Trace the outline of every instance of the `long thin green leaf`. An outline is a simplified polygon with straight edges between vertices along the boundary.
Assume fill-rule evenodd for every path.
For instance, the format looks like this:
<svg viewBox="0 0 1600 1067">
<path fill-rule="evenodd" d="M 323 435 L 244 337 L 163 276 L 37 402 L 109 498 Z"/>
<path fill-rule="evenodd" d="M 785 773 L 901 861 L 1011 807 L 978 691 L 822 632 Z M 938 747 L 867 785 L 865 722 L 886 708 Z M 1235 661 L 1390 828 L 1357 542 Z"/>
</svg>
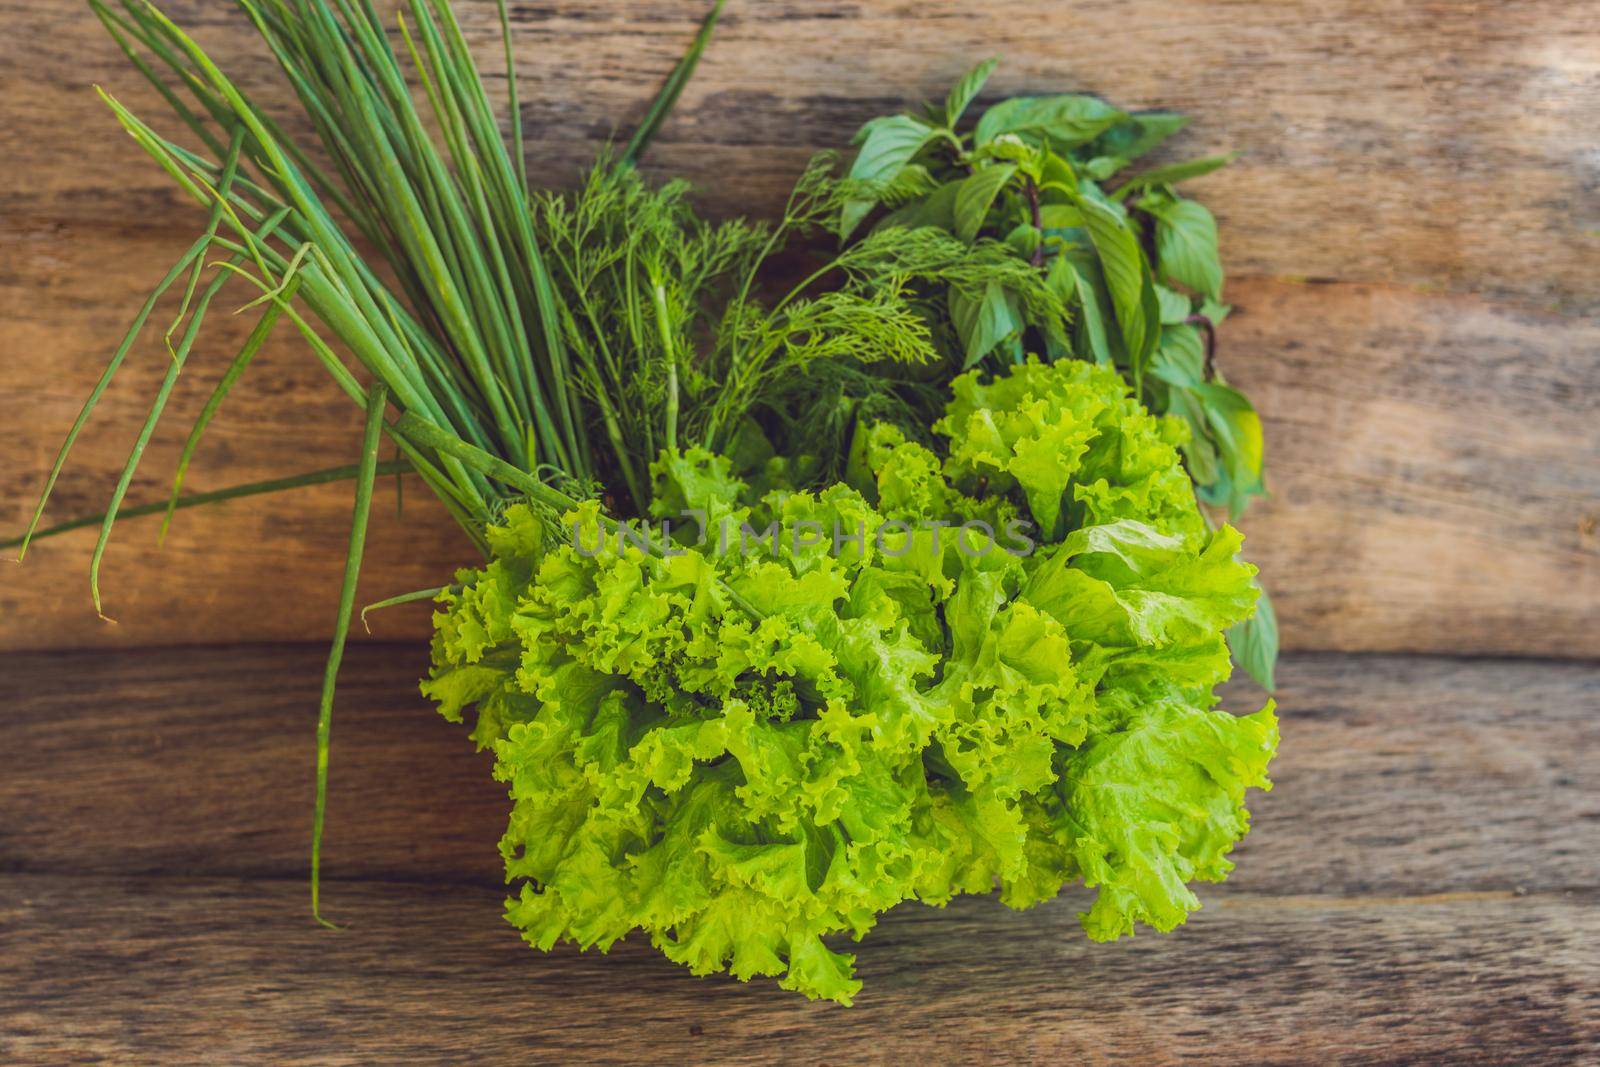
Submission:
<svg viewBox="0 0 1600 1067">
<path fill-rule="evenodd" d="M 503 240 L 507 219 L 525 211 L 526 188 L 513 185 L 518 179 L 510 172 L 499 174 L 506 149 L 492 125 L 476 74 L 471 69 L 455 70 L 455 62 L 470 63 L 470 57 L 458 59 L 441 38 L 426 8 L 414 0 L 413 6 L 429 59 L 415 58 L 424 74 L 431 70 L 439 91 L 430 94 L 455 162 L 462 203 L 452 207 L 453 221 L 444 229 L 456 234 L 460 262 L 468 274 L 464 287 L 494 343 L 490 346 L 506 388 L 521 410 L 532 413 L 540 438 L 552 449 L 561 445 L 540 390 L 527 379 L 533 370 L 533 356 L 526 330 L 521 327 L 518 289 Z M 431 154 L 431 146 L 420 145 L 418 154 L 429 161 L 435 184 L 453 206 L 457 197 L 449 176 Z M 536 461 L 520 440 L 506 450 L 531 467 Z M 478 222 L 475 227 L 465 220 L 468 206 Z"/>
<path fill-rule="evenodd" d="M 367 619 L 368 613 L 399 605 L 424 600 L 431 600 L 448 590 L 459 590 L 461 586 L 442 586 L 429 589 L 419 590 L 395 596 L 364 606 L 360 613 L 363 626 L 370 633 Z"/>
<path fill-rule="evenodd" d="M 513 139 L 512 151 L 519 184 L 525 194 L 528 188 L 524 140 L 522 130 L 517 78 L 509 19 L 505 0 L 496 0 L 505 55 L 508 90 L 509 122 Z"/>
<path fill-rule="evenodd" d="M 357 477 L 350 539 L 334 630 L 323 680 L 316 736 L 316 790 L 312 835 L 310 886 L 312 913 L 317 922 L 328 927 L 335 925 L 322 917 L 320 906 L 320 854 L 325 822 L 333 698 L 352 613 L 363 553 L 387 400 L 387 390 L 381 382 L 374 382 L 369 391 L 359 473 Z"/>
<path fill-rule="evenodd" d="M 428 485 L 441 499 L 480 548 L 486 547 L 478 530 L 479 524 L 488 517 L 489 510 L 477 484 L 469 479 L 449 477 L 424 458 L 412 443 L 391 429 L 390 435 Z M 272 298 L 288 316 L 334 379 L 354 401 L 361 403 L 362 393 L 356 380 L 327 343 L 294 307 L 287 302 L 281 293 L 273 292 Z M 265 284 L 242 270 L 239 275 L 265 289 Z M 446 471 L 453 476 L 460 467 L 445 463 Z M 218 244 L 227 247 L 229 243 L 219 239 Z"/>
<path fill-rule="evenodd" d="M 515 305 L 510 276 L 499 247 L 500 220 L 526 213 L 524 193 L 515 192 L 515 177 L 470 58 L 448 5 L 424 6 L 424 0 L 413 0 L 412 9 L 443 99 L 448 105 L 441 119 L 454 134 L 454 151 L 459 171 L 468 178 L 467 199 L 475 202 L 482 223 L 475 229 L 467 219 L 465 206 L 430 146 L 419 154 L 429 167 L 439 170 L 435 183 L 448 194 L 442 202 L 449 216 L 441 230 L 465 235 L 458 244 L 470 276 L 461 288 L 473 298 L 495 342 L 487 350 L 509 355 L 515 349 L 523 360 L 532 360 L 525 333 L 511 325 L 504 305 L 492 298 L 496 290 L 507 294 L 510 305 Z M 565 442 L 558 437 L 539 390 L 524 390 L 542 439 L 554 459 L 570 469 L 573 457 Z M 533 467 L 540 457 L 525 455 L 525 433 L 504 442 L 506 453 Z M 496 198 L 502 205 L 499 221 L 491 212 L 480 178 L 499 178 Z M 479 358 L 477 376 L 493 407 L 497 399 L 487 361 Z M 483 252 L 499 264 L 500 286 L 490 281 L 492 269 Z M 451 32 L 448 40 L 442 36 L 433 16 L 437 15 Z M 502 360 L 501 370 L 520 381 L 520 376 Z M 465 143 L 464 137 L 469 135 L 473 148 Z"/>
<path fill-rule="evenodd" d="M 291 476 L 249 483 L 183 496 L 170 505 L 174 509 L 183 509 L 207 505 L 250 496 L 268 494 L 348 479 L 357 476 L 359 465 L 343 465 Z M 38 541 L 83 528 L 97 527 L 103 523 L 107 513 L 79 517 L 32 533 L 31 540 Z M 167 513 L 169 502 L 160 501 L 121 509 L 117 519 L 122 520 Z M 414 471 L 409 461 L 395 460 L 380 464 L 379 473 L 401 475 Z M 24 536 L 0 541 L 0 550 L 24 544 Z"/>
<path fill-rule="evenodd" d="M 578 502 L 504 460 L 463 441 L 446 430 L 406 411 L 393 424 L 395 431 L 417 445 L 431 449 L 442 456 L 455 459 L 502 483 L 513 487 L 532 498 L 554 507 L 567 508 L 575 506 Z"/>
<path fill-rule="evenodd" d="M 120 505 L 130 485 L 135 472 L 198 334 L 209 306 L 228 278 L 228 274 L 220 272 L 203 293 L 190 320 L 190 324 L 177 348 L 114 490 L 90 563 L 90 579 L 91 595 L 97 614 L 105 618 L 99 586 L 100 569 Z M 287 213 L 286 209 L 268 221 L 261 234 L 263 241 L 274 230 Z"/>
<path fill-rule="evenodd" d="M 204 291 L 182 340 L 176 349 L 114 490 L 91 558 L 90 569 L 90 587 L 96 613 L 105 618 L 99 583 L 100 570 L 120 506 L 196 337 L 211 302 L 229 276 L 220 273 Z"/>
<path fill-rule="evenodd" d="M 129 36 L 138 36 L 137 32 L 100 0 L 90 0 L 90 7 L 127 58 L 157 91 L 185 124 L 196 133 L 213 153 L 220 155 L 224 152 L 223 146 L 167 84 L 133 48 L 129 40 Z"/>
<path fill-rule="evenodd" d="M 535 339 L 542 345 L 549 397 L 554 399 L 562 436 L 545 433 L 545 455 L 528 457 L 527 467 L 550 461 L 577 475 L 587 474 L 588 445 L 576 407 L 579 400 L 569 384 L 570 369 L 555 290 L 534 233 L 525 184 L 518 183 L 501 144 L 464 37 L 449 5 L 438 0 L 411 0 L 429 49 L 435 50 L 444 42 L 422 6 L 425 1 L 449 35 L 447 47 L 448 62 L 442 59 L 436 64 L 441 77 L 450 81 L 453 97 L 477 144 L 489 178 L 496 184 L 501 226 L 514 235 L 524 261 L 522 273 L 531 287 L 538 327 Z M 544 432 L 542 414 L 548 407 L 542 390 L 533 390 L 534 414 Z"/>
<path fill-rule="evenodd" d="M 177 280 L 193 260 L 203 255 L 207 240 L 201 237 L 185 252 L 156 286 L 138 312 L 119 346 L 87 398 L 59 450 L 26 531 L 16 542 L 21 545 L 18 560 L 23 559 L 68 456 L 99 400 L 127 356 L 160 298 Z"/>
<path fill-rule="evenodd" d="M 282 312 L 282 305 L 272 301 L 266 308 L 195 420 L 179 458 L 167 511 L 158 534 L 158 542 L 165 540 L 188 468 L 202 436 L 227 394 L 242 375 L 271 332 Z M 292 300 L 299 283 L 298 278 L 289 280 L 284 296 L 285 302 Z"/>
<path fill-rule="evenodd" d="M 164 16 L 145 0 L 120 0 L 129 19 L 115 19 L 128 35 L 134 37 L 176 74 L 178 80 L 220 125 L 233 126 L 231 105 L 210 90 L 205 79 L 197 76 L 197 69 L 183 62 L 183 45 L 167 31 Z M 366 221 L 318 164 L 283 132 L 276 122 L 264 115 L 260 119 L 265 128 L 280 142 L 318 191 L 332 200 L 340 212 L 361 224 Z M 205 126 L 187 107 L 176 101 L 163 81 L 148 66 L 135 59 L 136 66 L 169 102 L 189 127 L 219 157 L 223 150 Z M 236 0 L 253 18 L 256 12 L 251 0 Z"/>
<path fill-rule="evenodd" d="M 692 76 L 703 52 L 709 42 L 726 0 L 716 0 L 711 10 L 705 17 L 689 49 L 669 75 L 654 100 L 644 119 L 618 159 L 619 165 L 632 166 L 646 149 Z"/>
<path fill-rule="evenodd" d="M 246 133 L 244 126 L 236 125 L 230 137 L 230 144 L 224 157 L 223 168 L 217 188 L 218 193 L 212 206 L 204 234 L 207 244 L 214 237 L 228 207 L 226 197 L 231 191 Z M 204 263 L 203 259 L 195 261 L 179 307 L 164 335 L 164 340 L 170 353 L 172 349 L 172 337 L 188 315 L 193 297 L 203 273 Z"/>
<path fill-rule="evenodd" d="M 370 359 L 386 368 L 383 377 L 409 407 L 437 411 L 418 378 L 403 372 L 386 353 L 404 348 L 384 320 L 355 263 L 358 255 L 321 205 L 284 148 L 267 128 L 262 118 L 197 43 L 157 9 L 151 8 L 151 15 L 182 48 L 256 138 L 265 156 L 265 162 L 283 186 L 283 191 L 309 225 L 320 252 L 328 257 L 335 273 L 351 282 L 346 291 L 354 308 L 362 313 L 362 319 L 346 318 L 351 333 L 340 332 L 346 340 L 360 340 L 365 351 L 364 362 Z M 401 220 L 404 225 L 416 224 L 421 220 Z"/>
</svg>

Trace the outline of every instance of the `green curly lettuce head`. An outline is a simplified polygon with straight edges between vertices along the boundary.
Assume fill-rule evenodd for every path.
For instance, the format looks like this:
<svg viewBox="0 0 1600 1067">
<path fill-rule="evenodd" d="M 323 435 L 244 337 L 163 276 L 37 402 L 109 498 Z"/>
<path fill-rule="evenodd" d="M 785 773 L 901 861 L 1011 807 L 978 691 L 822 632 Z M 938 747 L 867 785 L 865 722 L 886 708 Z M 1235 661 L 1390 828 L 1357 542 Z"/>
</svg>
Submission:
<svg viewBox="0 0 1600 1067">
<path fill-rule="evenodd" d="M 848 1003 L 860 986 L 831 935 L 864 936 L 884 911 L 909 898 L 940 906 L 958 893 L 1000 892 L 1005 904 L 1026 908 L 1078 880 L 1099 890 L 1083 926 L 1097 940 L 1131 933 L 1137 922 L 1168 931 L 1199 905 L 1188 883 L 1223 878 L 1248 823 L 1244 791 L 1263 787 L 1278 735 L 1271 707 L 1241 718 L 1215 708 L 1214 688 L 1231 669 L 1222 633 L 1254 610 L 1254 568 L 1240 561 L 1235 530 L 1208 531 L 1178 460 L 1181 429 L 1142 410 L 1114 372 L 1080 363 L 1027 364 L 989 381 L 964 375 L 937 430 L 949 443 L 943 459 L 885 425 L 863 429 L 847 484 L 751 501 L 723 459 L 698 450 L 663 455 L 653 469 L 658 517 L 693 510 L 697 548 L 654 537 L 655 554 L 605 531 L 595 503 L 570 512 L 558 538 L 518 506 L 489 537 L 495 558 L 440 598 L 427 693 L 453 722 L 474 710 L 473 739 L 493 751 L 514 805 L 501 847 L 513 891 L 506 916 L 543 950 L 565 940 L 605 949 L 636 929 L 693 972 L 778 976 L 786 989 Z"/>
</svg>

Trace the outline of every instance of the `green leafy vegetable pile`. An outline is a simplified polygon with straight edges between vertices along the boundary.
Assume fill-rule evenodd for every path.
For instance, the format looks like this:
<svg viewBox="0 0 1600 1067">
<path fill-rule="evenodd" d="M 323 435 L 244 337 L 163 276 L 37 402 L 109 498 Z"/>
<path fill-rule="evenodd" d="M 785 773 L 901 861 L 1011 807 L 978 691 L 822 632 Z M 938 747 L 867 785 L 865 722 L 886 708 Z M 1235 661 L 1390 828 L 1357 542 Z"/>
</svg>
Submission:
<svg viewBox="0 0 1600 1067">
<path fill-rule="evenodd" d="M 1098 891 L 1083 925 L 1096 939 L 1176 926 L 1198 904 L 1188 883 L 1222 878 L 1277 741 L 1272 708 L 1239 718 L 1214 706 L 1233 653 L 1270 686 L 1276 631 L 1235 530 L 1212 522 L 1195 497 L 1236 511 L 1262 487 L 1259 421 L 1216 370 L 1210 339 L 1224 312 L 1213 219 L 1172 185 L 1221 161 L 1165 166 L 1101 187 L 1182 124 L 1174 115 L 1127 115 L 1087 96 L 1004 100 L 962 125 L 993 64 L 966 77 L 941 108 L 869 122 L 847 175 L 824 153 L 802 173 L 774 223 L 703 220 L 680 181 L 654 187 L 633 169 L 709 40 L 719 1 L 626 147 L 603 156 L 575 192 L 533 188 L 519 122 L 505 136 L 449 0 L 409 0 L 392 29 L 367 0 L 236 0 L 280 68 L 319 144 L 302 146 L 173 21 L 143 0 L 89 0 L 91 9 L 183 123 L 185 145 L 105 96 L 123 129 L 207 212 L 206 228 L 151 293 L 69 431 L 20 543 L 96 524 L 91 593 L 116 519 L 342 479 L 356 482 L 351 537 L 318 719 L 310 904 L 320 922 L 320 859 L 335 682 L 352 612 L 375 476 L 384 471 L 419 476 L 485 556 L 451 584 L 382 601 L 440 600 L 427 693 L 493 752 L 513 805 L 502 849 L 514 891 L 507 913 L 534 945 L 608 946 L 636 929 L 692 970 L 781 976 L 785 987 L 847 1003 L 859 986 L 833 935 L 861 936 L 895 904 L 992 891 L 1024 908 L 1079 880 Z M 365 417 L 360 463 L 185 496 L 181 487 L 204 432 L 277 324 L 288 324 Z M 95 406 L 169 290 L 176 299 L 164 376 L 103 515 L 39 529 L 51 489 Z M 168 501 L 121 506 L 215 299 L 233 284 L 260 318 L 217 379 L 184 444 Z M 498 0 L 512 117 L 519 111 L 507 8 Z M 781 252 L 809 257 L 798 281 L 773 267 Z"/>
<path fill-rule="evenodd" d="M 705 516 L 703 544 L 665 555 L 607 535 L 593 502 L 564 515 L 559 533 L 530 509 L 515 506 L 489 534 L 493 560 L 441 597 L 429 693 L 452 720 L 474 709 L 473 739 L 492 750 L 515 803 L 501 848 L 516 891 L 507 915 L 541 949 L 566 939 L 603 949 L 639 928 L 669 957 L 699 972 L 781 976 L 784 987 L 847 1003 L 858 988 L 848 957 L 823 943 L 827 934 L 865 935 L 881 913 L 907 899 L 934 904 L 998 885 L 1008 906 L 1030 907 L 1078 879 L 1099 890 L 1083 926 L 1097 940 L 1128 934 L 1140 922 L 1168 931 L 1199 904 L 1186 882 L 1223 878 L 1231 845 L 1246 831 L 1245 790 L 1263 787 L 1278 735 L 1271 707 L 1243 718 L 1215 709 L 1213 690 L 1231 671 L 1224 630 L 1249 616 L 1257 594 L 1234 529 L 1207 530 L 1177 458 L 1185 428 L 1145 413 L 1113 372 L 1082 363 L 1023 364 L 992 380 L 962 376 L 937 431 L 948 443 L 941 457 L 883 423 L 863 427 L 855 483 L 752 499 L 725 459 L 700 450 L 664 454 L 654 468 L 659 500 L 686 504 Z"/>
</svg>

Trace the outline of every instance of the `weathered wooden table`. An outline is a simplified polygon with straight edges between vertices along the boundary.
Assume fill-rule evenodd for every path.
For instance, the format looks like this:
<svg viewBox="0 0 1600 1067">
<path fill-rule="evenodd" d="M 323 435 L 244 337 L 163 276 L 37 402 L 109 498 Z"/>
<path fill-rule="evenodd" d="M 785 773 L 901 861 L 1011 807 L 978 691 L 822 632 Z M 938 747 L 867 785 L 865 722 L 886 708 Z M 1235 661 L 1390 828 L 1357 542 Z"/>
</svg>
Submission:
<svg viewBox="0 0 1600 1067">
<path fill-rule="evenodd" d="M 1229 883 L 1200 889 L 1206 907 L 1178 932 L 1098 946 L 1076 924 L 1079 893 L 1019 914 L 990 897 L 962 898 L 944 910 L 902 905 L 856 948 L 864 989 L 850 1010 L 723 977 L 697 979 L 643 945 L 625 941 L 608 955 L 530 951 L 499 915 L 497 838 L 508 801 L 459 729 L 442 722 L 408 682 L 426 660 L 416 646 L 362 646 L 350 657 L 336 724 L 324 899 L 341 932 L 313 925 L 307 895 L 312 720 L 322 650 L 291 647 L 17 654 L 4 658 L 6 738 L 0 769 L 0 1060 L 356 1062 L 483 1058 L 499 1061 L 944 1062 L 959 1060 L 1262 1062 L 1591 1062 L 1600 1052 L 1600 795 L 1592 757 L 1600 744 L 1600 666 L 1395 656 L 1293 655 L 1283 667 L 1283 751 Z"/>
</svg>

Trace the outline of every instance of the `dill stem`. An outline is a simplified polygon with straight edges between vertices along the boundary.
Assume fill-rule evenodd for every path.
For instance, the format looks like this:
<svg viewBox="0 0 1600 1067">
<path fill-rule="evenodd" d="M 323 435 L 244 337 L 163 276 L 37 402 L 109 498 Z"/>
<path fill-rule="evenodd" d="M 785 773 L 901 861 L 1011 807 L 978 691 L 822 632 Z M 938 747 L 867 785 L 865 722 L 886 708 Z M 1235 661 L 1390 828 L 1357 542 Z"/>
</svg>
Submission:
<svg viewBox="0 0 1600 1067">
<path fill-rule="evenodd" d="M 665 440 L 667 450 L 677 453 L 677 426 L 679 415 L 679 392 L 677 366 L 677 354 L 668 318 L 664 285 L 657 280 L 652 287 L 652 296 L 660 339 L 667 360 L 668 380 L 666 407 Z"/>
</svg>

